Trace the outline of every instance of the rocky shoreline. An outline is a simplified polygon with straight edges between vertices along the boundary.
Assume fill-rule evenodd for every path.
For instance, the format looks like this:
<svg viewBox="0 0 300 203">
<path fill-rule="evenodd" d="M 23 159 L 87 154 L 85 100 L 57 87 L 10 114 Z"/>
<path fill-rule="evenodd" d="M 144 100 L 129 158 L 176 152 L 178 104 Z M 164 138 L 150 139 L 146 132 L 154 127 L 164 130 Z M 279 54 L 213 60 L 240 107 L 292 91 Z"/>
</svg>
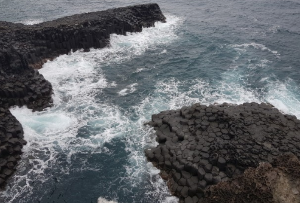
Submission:
<svg viewBox="0 0 300 203">
<path fill-rule="evenodd" d="M 11 176 L 16 168 L 17 162 L 20 158 L 22 147 L 27 143 L 24 139 L 22 126 L 21 125 L 16 118 L 12 115 L 8 109 L 2 108 L 0 106 L 0 119 L 1 117 L 0 124 L 0 161 L 0 186 L 3 186 L 5 184 L 5 180 Z"/>
<path fill-rule="evenodd" d="M 213 202 L 217 203 L 226 202 L 300 202 L 300 183 L 299 179 L 300 163 L 298 159 L 300 155 L 300 121 L 294 116 L 283 114 L 269 104 L 245 103 L 241 105 L 232 105 L 226 104 L 205 106 L 198 103 L 191 106 L 175 110 L 165 111 L 152 116 L 152 120 L 148 124 L 154 128 L 156 132 L 157 147 L 144 150 L 149 161 L 153 162 L 156 167 L 160 169 L 162 177 L 167 180 L 168 186 L 172 193 L 180 198 L 180 202 L 190 203 L 201 202 Z"/>
<path fill-rule="evenodd" d="M 4 187 L 6 181 L 13 173 L 16 167 L 17 162 L 20 158 L 22 146 L 27 143 L 23 139 L 23 130 L 21 125 L 9 111 L 9 108 L 15 106 L 26 106 L 34 111 L 40 111 L 52 105 L 52 85 L 37 71 L 48 59 L 53 59 L 57 56 L 81 49 L 88 52 L 90 48 L 102 48 L 110 45 L 110 34 L 117 34 L 126 35 L 126 32 L 141 32 L 143 27 L 147 27 L 154 26 L 154 23 L 158 21 L 165 22 L 165 18 L 157 4 L 145 4 L 89 13 L 73 15 L 55 20 L 34 25 L 27 25 L 4 22 L 0 21 L 0 187 Z"/>
<path fill-rule="evenodd" d="M 180 198 L 180 202 L 192 203 L 199 202 L 203 203 L 242 202 L 300 202 L 300 184 L 299 180 L 300 164 L 298 159 L 300 154 L 300 122 L 296 117 L 283 114 L 269 104 L 246 103 L 241 105 L 232 105 L 224 104 L 207 106 L 196 104 L 176 110 L 165 111 L 152 116 L 152 121 L 147 123 L 155 129 L 158 143 L 157 147 L 145 150 L 146 157 L 160 169 L 162 177 L 166 179 L 171 192 Z M 13 174 L 22 153 L 22 148 L 26 143 L 22 126 L 10 112 L 9 108 L 15 106 L 26 106 L 34 111 L 40 111 L 52 105 L 52 86 L 37 70 L 48 60 L 67 53 L 81 49 L 88 52 L 90 48 L 101 48 L 109 46 L 110 34 L 115 33 L 124 35 L 128 32 L 141 32 L 143 27 L 153 26 L 156 21 L 165 22 L 165 18 L 157 4 L 147 4 L 90 13 L 74 15 L 35 25 L 28 25 L 0 22 L 0 186 L 3 190 L 8 178 Z"/>
</svg>

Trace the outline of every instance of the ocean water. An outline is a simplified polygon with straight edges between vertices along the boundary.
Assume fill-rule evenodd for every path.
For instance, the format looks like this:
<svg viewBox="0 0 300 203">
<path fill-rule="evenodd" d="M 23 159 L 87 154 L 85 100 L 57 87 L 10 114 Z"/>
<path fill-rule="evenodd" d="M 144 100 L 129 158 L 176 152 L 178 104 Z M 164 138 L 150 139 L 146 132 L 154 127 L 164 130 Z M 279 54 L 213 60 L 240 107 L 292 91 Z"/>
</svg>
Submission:
<svg viewBox="0 0 300 203">
<path fill-rule="evenodd" d="M 151 115 L 164 110 L 179 108 L 197 102 L 204 104 L 210 104 L 226 102 L 236 104 L 247 102 L 269 102 L 285 113 L 300 117 L 300 2 L 295 0 L 286 1 L 276 0 L 255 0 L 251 1 L 239 0 L 194 1 L 190 2 L 180 0 L 167 2 L 156 0 L 167 19 L 167 23 L 156 23 L 154 28 L 146 28 L 140 33 L 132 33 L 125 36 L 111 35 L 111 46 L 103 49 L 93 49 L 87 53 L 79 51 L 61 56 L 52 61 L 47 62 L 39 71 L 52 83 L 54 91 L 54 106 L 42 112 L 32 112 L 26 108 L 12 108 L 11 111 L 22 124 L 28 144 L 23 149 L 24 153 L 14 177 L 10 179 L 6 191 L 0 192 L 0 202 L 11 203 L 52 202 L 89 203 L 178 202 L 176 198 L 171 196 L 165 183 L 158 175 L 159 171 L 146 161 L 143 152 L 145 148 L 156 145 L 152 129 L 143 124 L 151 119 Z M 111 8 L 155 1 L 111 0 L 102 1 L 84 0 L 65 1 L 59 0 L 43 0 L 39 1 L 27 0 L 0 0 L 0 20 L 33 24 L 73 14 L 102 10 Z"/>
</svg>

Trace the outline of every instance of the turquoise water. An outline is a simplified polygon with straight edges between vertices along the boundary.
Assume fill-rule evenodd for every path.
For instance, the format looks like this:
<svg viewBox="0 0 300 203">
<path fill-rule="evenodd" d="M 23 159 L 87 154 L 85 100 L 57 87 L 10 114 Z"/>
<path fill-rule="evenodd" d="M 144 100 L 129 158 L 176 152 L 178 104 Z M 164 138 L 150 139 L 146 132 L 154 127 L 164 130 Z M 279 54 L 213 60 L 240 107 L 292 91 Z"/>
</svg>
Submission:
<svg viewBox="0 0 300 203">
<path fill-rule="evenodd" d="M 153 135 L 153 130 L 143 125 L 153 114 L 164 110 L 177 108 L 197 102 L 207 104 L 227 102 L 237 104 L 245 102 L 269 102 L 282 111 L 300 117 L 300 93 L 299 89 L 300 59 L 300 4 L 296 1 L 236 1 L 225 0 L 192 2 L 181 1 L 163 2 L 156 1 L 167 18 L 167 23 L 157 23 L 154 28 L 145 28 L 142 33 L 129 34 L 125 36 L 111 35 L 111 47 L 86 53 L 80 51 L 59 57 L 53 61 L 46 63 L 40 71 L 52 84 L 54 89 L 54 106 L 42 112 L 31 112 L 25 108 L 10 109 L 24 127 L 27 144 L 16 174 L 10 181 L 6 191 L 0 193 L 1 202 L 70 202 L 74 203 L 97 202 L 98 199 L 122 203 L 141 202 L 176 202 L 176 198 L 171 196 L 164 181 L 159 177 L 158 172 L 151 164 L 146 162 L 143 152 L 145 148 L 156 144 Z M 14 1 L 0 0 L 0 20 L 30 24 L 45 21 L 68 15 L 146 2 L 147 1 L 60 1 Z"/>
</svg>

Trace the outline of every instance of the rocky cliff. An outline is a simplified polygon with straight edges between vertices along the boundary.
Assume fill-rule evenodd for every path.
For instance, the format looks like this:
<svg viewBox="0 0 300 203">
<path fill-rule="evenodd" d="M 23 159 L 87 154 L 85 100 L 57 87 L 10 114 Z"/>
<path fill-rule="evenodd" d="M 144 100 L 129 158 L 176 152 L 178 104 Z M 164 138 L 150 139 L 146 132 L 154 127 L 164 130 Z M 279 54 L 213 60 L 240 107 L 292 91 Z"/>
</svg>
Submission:
<svg viewBox="0 0 300 203">
<path fill-rule="evenodd" d="M 299 194 L 300 190 L 299 178 L 300 166 L 299 158 L 300 154 L 300 121 L 294 116 L 283 114 L 269 104 L 245 103 L 241 105 L 231 105 L 225 104 L 208 106 L 197 104 L 176 110 L 165 111 L 152 116 L 152 121 L 148 124 L 153 126 L 156 132 L 157 147 L 144 150 L 149 161 L 153 162 L 156 167 L 160 168 L 162 177 L 168 181 L 168 185 L 172 193 L 180 198 L 180 202 L 192 203 L 213 202 L 217 203 L 226 202 L 259 202 L 263 203 L 268 202 L 299 202 L 300 198 Z M 281 183 L 285 185 L 288 189 L 283 189 Z M 294 153 L 287 157 L 286 153 Z M 292 189 L 295 194 L 290 193 Z"/>
<path fill-rule="evenodd" d="M 16 119 L 8 110 L 9 107 L 26 105 L 29 108 L 35 111 L 40 111 L 52 105 L 52 86 L 36 69 L 42 68 L 43 63 L 62 54 L 68 54 L 71 50 L 75 51 L 79 49 L 87 51 L 91 48 L 102 48 L 110 45 L 110 34 L 114 33 L 124 35 L 128 32 L 141 32 L 143 27 L 147 27 L 154 26 L 154 23 L 158 21 L 164 22 L 165 18 L 157 4 L 145 4 L 141 5 L 119 8 L 96 12 L 74 15 L 35 25 L 29 25 L 17 24 L 6 22 L 0 22 L 0 186 L 4 185 L 6 179 L 12 174 L 16 167 L 17 161 L 20 157 L 22 146 L 26 143 L 23 139 L 23 132 L 22 127 Z"/>
</svg>

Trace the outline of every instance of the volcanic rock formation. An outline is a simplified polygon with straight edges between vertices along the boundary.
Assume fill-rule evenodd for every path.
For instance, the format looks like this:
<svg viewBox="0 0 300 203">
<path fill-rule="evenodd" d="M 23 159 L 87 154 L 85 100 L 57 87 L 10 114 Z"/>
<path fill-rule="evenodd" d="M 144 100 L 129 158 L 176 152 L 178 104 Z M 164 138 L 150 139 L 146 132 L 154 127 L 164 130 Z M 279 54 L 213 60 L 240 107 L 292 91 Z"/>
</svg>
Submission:
<svg viewBox="0 0 300 203">
<path fill-rule="evenodd" d="M 165 18 L 157 4 L 141 5 L 114 9 L 70 16 L 47 22 L 35 25 L 30 25 L 16 24 L 0 21 L 0 97 L 0 105 L 7 107 L 17 105 L 25 105 L 34 110 L 41 110 L 50 105 L 52 101 L 51 98 L 52 89 L 51 84 L 33 69 L 41 68 L 43 63 L 48 59 L 52 59 L 62 54 L 66 54 L 73 50 L 83 49 L 87 51 L 91 48 L 102 48 L 109 45 L 110 34 L 114 33 L 124 35 L 128 32 L 141 32 L 143 27 L 147 27 L 154 26 L 155 22 L 160 21 L 164 22 Z"/>
<path fill-rule="evenodd" d="M 221 203 L 236 202 L 241 203 L 245 202 L 268 203 L 300 203 L 300 183 L 299 179 L 300 165 L 300 160 L 295 156 L 290 154 L 280 156 L 274 159 L 271 164 L 269 163 L 262 163 L 256 168 L 250 168 L 245 171 L 243 175 L 228 181 L 219 183 L 219 184 L 212 186 L 207 190 L 206 189 L 205 198 L 200 202 L 205 203 Z"/>
<path fill-rule="evenodd" d="M 0 107 L 0 149 L 0 185 L 4 184 L 6 179 L 13 173 L 16 167 L 17 162 L 20 158 L 22 146 L 26 144 L 26 142 L 23 138 L 23 130 L 21 124 L 17 120 L 10 112 L 9 110 Z"/>
<path fill-rule="evenodd" d="M 291 152 L 299 158 L 300 154 L 300 121 L 294 116 L 282 114 L 270 104 L 245 103 L 241 105 L 232 105 L 226 104 L 205 106 L 197 103 L 189 107 L 183 107 L 178 110 L 165 111 L 152 116 L 152 120 L 148 124 L 154 127 L 156 134 L 156 139 L 159 144 L 157 147 L 145 150 L 146 158 L 168 175 L 168 185 L 172 193 L 180 198 L 180 202 L 275 202 L 274 189 L 263 187 L 259 189 L 261 193 L 255 193 L 256 195 L 250 195 L 251 187 L 257 183 L 260 177 L 268 176 L 269 172 L 263 172 L 255 177 L 255 172 L 278 170 L 269 165 L 258 166 L 261 162 L 275 163 L 278 156 Z M 281 167 L 283 174 L 290 174 L 290 169 L 279 161 L 280 164 L 274 164 L 273 167 Z M 300 172 L 299 160 L 296 160 L 292 170 Z M 235 182 L 227 183 L 226 181 L 237 179 L 240 185 L 234 186 Z M 268 195 L 269 201 L 264 201 L 264 192 Z M 245 187 L 246 189 L 235 190 L 234 187 Z M 236 199 L 230 197 L 240 194 Z M 249 177 L 254 177 L 252 184 Z M 220 200 L 225 197 L 229 197 L 223 201 Z M 271 186 L 267 182 L 266 186 Z M 257 169 L 248 169 L 257 167 Z"/>
<path fill-rule="evenodd" d="M 158 21 L 165 22 L 165 18 L 157 4 L 145 4 L 96 12 L 74 15 L 35 25 L 29 25 L 17 24 L 6 22 L 0 22 L 0 108 L 0 149 L 0 186 L 2 186 L 6 179 L 12 172 L 15 167 L 15 159 L 10 158 L 20 154 L 24 142 L 21 124 L 9 113 L 8 108 L 16 105 L 21 106 L 25 105 L 29 108 L 35 111 L 40 111 L 52 105 L 52 86 L 36 69 L 41 68 L 43 63 L 60 55 L 81 49 L 87 51 L 91 48 L 102 48 L 109 45 L 110 34 L 114 33 L 119 34 L 126 35 L 126 32 L 141 32 L 143 27 L 147 27 L 154 26 L 154 23 Z"/>
</svg>

